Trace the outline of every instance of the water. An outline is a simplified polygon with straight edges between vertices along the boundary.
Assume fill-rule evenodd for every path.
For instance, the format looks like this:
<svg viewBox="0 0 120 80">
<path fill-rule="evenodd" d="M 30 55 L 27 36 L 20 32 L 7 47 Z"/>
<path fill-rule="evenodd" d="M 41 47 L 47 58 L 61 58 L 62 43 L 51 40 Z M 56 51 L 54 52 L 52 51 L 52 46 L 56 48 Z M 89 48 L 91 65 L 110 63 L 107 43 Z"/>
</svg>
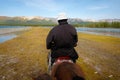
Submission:
<svg viewBox="0 0 120 80">
<path fill-rule="evenodd" d="M 30 28 L 31 27 L 18 26 L 0 26 L 0 43 L 2 43 L 6 41 L 14 38 L 17 37 L 17 32 L 20 31 L 26 30 Z"/>
<path fill-rule="evenodd" d="M 78 27 L 76 28 L 77 32 L 79 32 L 91 34 L 102 35 L 115 37 L 119 37 L 120 39 L 120 28 L 92 28 L 82 27 Z M 52 27 L 45 27 L 48 28 L 54 28 Z"/>
<path fill-rule="evenodd" d="M 77 32 L 89 33 L 90 34 L 103 35 L 108 36 L 119 37 L 120 39 L 120 28 L 115 29 L 117 28 L 93 28 L 79 27 L 81 28 L 76 28 Z M 31 28 L 30 27 L 22 26 L 0 26 L 0 43 L 2 43 L 6 41 L 14 38 L 17 37 L 17 34 L 14 32 L 21 31 Z"/>
<path fill-rule="evenodd" d="M 17 37 L 15 34 L 11 34 L 9 35 L 4 35 L 0 36 L 0 43 L 2 43 L 6 41 L 14 38 Z"/>
<path fill-rule="evenodd" d="M 81 27 L 83 28 L 79 27 L 81 28 L 76 28 L 77 32 L 89 33 L 90 34 L 103 35 L 108 36 L 119 37 L 120 39 L 120 28 L 91 28 Z"/>
</svg>

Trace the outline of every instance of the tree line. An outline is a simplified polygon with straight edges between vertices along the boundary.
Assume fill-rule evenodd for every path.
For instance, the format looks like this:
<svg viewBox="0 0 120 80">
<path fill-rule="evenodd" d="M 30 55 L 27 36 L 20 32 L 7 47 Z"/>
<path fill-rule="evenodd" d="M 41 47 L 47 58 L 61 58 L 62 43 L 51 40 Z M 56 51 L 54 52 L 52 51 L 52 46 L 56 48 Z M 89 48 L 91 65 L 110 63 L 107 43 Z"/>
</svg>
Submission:
<svg viewBox="0 0 120 80">
<path fill-rule="evenodd" d="M 86 23 L 74 24 L 74 25 L 78 27 L 85 27 L 98 28 L 120 28 L 120 22 L 84 22 Z"/>
<path fill-rule="evenodd" d="M 69 23 L 75 26 L 76 27 L 85 27 L 98 28 L 120 28 L 120 22 L 80 22 L 76 23 Z M 52 26 L 52 27 L 58 24 L 51 21 L 45 21 L 43 20 L 38 22 L 36 21 L 29 21 L 25 22 L 17 21 L 8 21 L 4 23 L 3 22 L 1 23 L 0 21 L 0 25 L 9 26 Z"/>
</svg>

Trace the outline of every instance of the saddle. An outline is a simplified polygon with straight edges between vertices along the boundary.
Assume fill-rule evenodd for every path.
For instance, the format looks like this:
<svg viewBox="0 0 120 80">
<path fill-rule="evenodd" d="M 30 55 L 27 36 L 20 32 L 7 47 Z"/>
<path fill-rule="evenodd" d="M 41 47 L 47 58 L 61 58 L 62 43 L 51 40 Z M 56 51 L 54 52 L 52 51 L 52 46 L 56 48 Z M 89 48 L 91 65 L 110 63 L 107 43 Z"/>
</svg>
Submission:
<svg viewBox="0 0 120 80">
<path fill-rule="evenodd" d="M 51 53 L 49 53 L 48 58 L 48 73 L 51 73 L 51 70 L 54 65 L 59 64 L 63 62 L 65 62 L 74 63 L 72 59 L 68 56 L 64 56 L 58 57 L 54 62 L 52 66 L 51 63 Z"/>
<path fill-rule="evenodd" d="M 73 62 L 69 56 L 60 56 L 62 57 L 58 57 L 53 64 L 53 66 L 57 64 L 59 64 L 63 62 L 66 62 L 73 63 Z"/>
</svg>

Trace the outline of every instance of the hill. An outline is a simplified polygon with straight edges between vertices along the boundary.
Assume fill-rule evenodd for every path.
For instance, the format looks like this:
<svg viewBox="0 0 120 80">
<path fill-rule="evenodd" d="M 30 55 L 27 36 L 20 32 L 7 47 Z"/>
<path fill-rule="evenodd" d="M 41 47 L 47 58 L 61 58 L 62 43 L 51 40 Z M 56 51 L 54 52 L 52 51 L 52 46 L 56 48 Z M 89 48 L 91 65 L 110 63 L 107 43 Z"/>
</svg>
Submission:
<svg viewBox="0 0 120 80">
<path fill-rule="evenodd" d="M 26 17 L 28 16 L 20 16 L 12 17 L 4 16 L 0 16 L 0 25 L 13 25 L 18 26 L 16 25 L 21 26 L 41 26 L 39 25 L 44 26 L 53 26 L 57 24 L 56 18 L 51 18 L 36 16 Z M 81 27 L 111 27 L 120 28 L 120 19 L 106 19 L 96 20 L 88 19 L 84 20 L 79 18 L 69 18 L 68 21 L 70 24 Z"/>
<path fill-rule="evenodd" d="M 40 25 L 52 25 L 56 23 L 50 18 L 34 17 L 23 17 L 25 16 L 19 17 L 10 17 L 4 16 L 0 16 L 0 24 L 3 25 L 25 25 L 23 26 L 32 25 L 37 25 L 35 26 Z"/>
</svg>

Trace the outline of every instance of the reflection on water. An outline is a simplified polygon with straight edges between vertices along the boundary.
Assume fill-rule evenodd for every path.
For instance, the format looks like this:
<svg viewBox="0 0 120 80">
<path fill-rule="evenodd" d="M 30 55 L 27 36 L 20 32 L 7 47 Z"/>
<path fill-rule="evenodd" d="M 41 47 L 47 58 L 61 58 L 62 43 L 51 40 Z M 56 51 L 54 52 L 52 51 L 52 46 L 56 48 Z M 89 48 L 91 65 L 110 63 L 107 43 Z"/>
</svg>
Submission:
<svg viewBox="0 0 120 80">
<path fill-rule="evenodd" d="M 0 36 L 0 43 L 4 42 L 11 39 L 16 37 L 16 35 L 14 34 L 7 34 L 9 35 L 4 35 Z"/>
<path fill-rule="evenodd" d="M 103 35 L 107 36 L 120 37 L 120 29 L 118 28 L 89 28 L 81 27 L 83 28 L 79 27 L 81 28 L 76 28 L 78 33 L 79 32 L 80 32 L 92 34 Z"/>
</svg>

